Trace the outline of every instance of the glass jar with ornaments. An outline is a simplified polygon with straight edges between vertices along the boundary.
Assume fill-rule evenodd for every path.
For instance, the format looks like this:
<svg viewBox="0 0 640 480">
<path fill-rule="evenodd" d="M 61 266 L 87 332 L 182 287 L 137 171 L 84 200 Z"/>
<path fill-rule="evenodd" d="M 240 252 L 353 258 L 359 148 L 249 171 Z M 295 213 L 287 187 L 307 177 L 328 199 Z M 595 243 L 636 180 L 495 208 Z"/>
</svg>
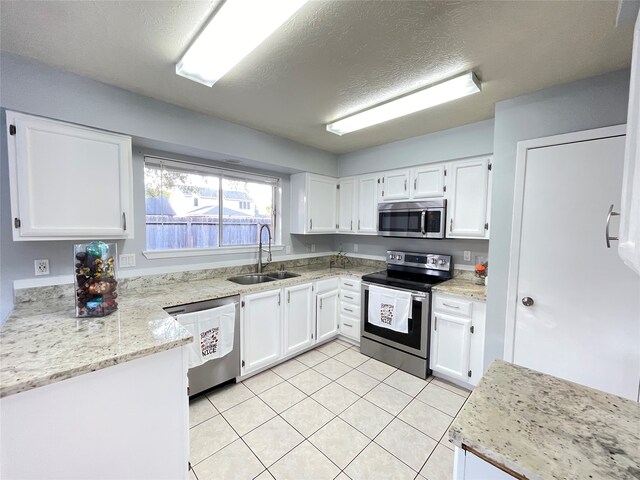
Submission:
<svg viewBox="0 0 640 480">
<path fill-rule="evenodd" d="M 117 309 L 117 281 L 115 260 L 117 256 L 117 245 L 113 243 L 107 243 L 100 241 L 96 241 L 86 244 L 74 244 L 74 276 L 76 307 L 76 317 L 100 317 L 110 314 Z"/>
<path fill-rule="evenodd" d="M 475 271 L 475 275 L 474 279 L 476 284 L 481 285 L 486 285 L 488 276 L 488 261 L 486 257 L 478 256 L 476 259 Z"/>
</svg>

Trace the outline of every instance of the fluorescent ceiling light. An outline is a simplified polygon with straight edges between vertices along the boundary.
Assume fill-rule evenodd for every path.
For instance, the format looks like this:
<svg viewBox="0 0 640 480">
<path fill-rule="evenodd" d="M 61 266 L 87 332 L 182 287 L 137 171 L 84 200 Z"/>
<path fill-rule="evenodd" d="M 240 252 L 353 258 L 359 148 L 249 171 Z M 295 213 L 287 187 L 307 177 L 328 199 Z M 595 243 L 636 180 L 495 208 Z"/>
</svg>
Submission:
<svg viewBox="0 0 640 480">
<path fill-rule="evenodd" d="M 444 103 L 479 92 L 482 85 L 473 72 L 463 74 L 416 92 L 396 99 L 342 119 L 326 125 L 327 131 L 340 135 L 352 132 Z"/>
<path fill-rule="evenodd" d="M 229 71 L 256 47 L 266 39 L 307 2 L 306 0 L 227 0 L 204 28 L 176 66 L 177 74 L 208 86 L 211 86 Z"/>
</svg>

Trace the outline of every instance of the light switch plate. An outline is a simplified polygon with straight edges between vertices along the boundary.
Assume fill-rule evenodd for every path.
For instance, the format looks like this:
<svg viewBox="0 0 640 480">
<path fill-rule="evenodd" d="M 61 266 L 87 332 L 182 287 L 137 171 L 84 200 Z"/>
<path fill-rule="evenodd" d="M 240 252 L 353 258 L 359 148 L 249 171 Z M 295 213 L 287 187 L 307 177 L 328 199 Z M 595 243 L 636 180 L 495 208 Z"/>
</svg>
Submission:
<svg viewBox="0 0 640 480">
<path fill-rule="evenodd" d="M 357 253 L 359 248 L 359 245 L 356 243 L 353 244 L 353 249 L 354 253 Z"/>
<path fill-rule="evenodd" d="M 464 261 L 471 261 L 471 251 L 464 251 Z"/>
<path fill-rule="evenodd" d="M 136 265 L 136 259 L 135 254 L 131 253 L 133 254 L 123 254 L 119 255 L 119 261 L 118 263 L 120 268 L 124 268 L 133 267 Z"/>
</svg>

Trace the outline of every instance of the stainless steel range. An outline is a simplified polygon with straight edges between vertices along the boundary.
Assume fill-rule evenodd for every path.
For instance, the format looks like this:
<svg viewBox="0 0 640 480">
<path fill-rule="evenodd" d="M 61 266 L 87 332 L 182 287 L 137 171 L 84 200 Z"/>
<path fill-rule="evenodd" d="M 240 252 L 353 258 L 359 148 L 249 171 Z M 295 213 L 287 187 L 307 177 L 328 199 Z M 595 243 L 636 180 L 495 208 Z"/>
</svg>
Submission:
<svg viewBox="0 0 640 480">
<path fill-rule="evenodd" d="M 362 276 L 361 341 L 361 353 L 398 368 L 421 378 L 426 378 L 429 374 L 430 315 L 431 309 L 431 287 L 452 278 L 453 265 L 451 256 L 397 251 L 387 251 L 387 270 Z M 368 321 L 369 299 L 369 285 L 375 285 L 395 290 L 411 292 L 411 313 L 408 323 L 408 331 L 405 333 L 378 326 Z"/>
</svg>

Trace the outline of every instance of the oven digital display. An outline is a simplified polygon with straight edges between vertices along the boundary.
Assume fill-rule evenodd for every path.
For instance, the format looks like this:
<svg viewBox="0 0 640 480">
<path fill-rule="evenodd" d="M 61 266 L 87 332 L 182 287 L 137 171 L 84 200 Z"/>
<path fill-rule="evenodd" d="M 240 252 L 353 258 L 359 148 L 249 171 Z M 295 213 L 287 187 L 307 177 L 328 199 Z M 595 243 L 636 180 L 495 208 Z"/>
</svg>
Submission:
<svg viewBox="0 0 640 480">
<path fill-rule="evenodd" d="M 405 254 L 405 262 L 421 264 L 427 264 L 427 256 L 419 255 L 417 255 Z"/>
</svg>

